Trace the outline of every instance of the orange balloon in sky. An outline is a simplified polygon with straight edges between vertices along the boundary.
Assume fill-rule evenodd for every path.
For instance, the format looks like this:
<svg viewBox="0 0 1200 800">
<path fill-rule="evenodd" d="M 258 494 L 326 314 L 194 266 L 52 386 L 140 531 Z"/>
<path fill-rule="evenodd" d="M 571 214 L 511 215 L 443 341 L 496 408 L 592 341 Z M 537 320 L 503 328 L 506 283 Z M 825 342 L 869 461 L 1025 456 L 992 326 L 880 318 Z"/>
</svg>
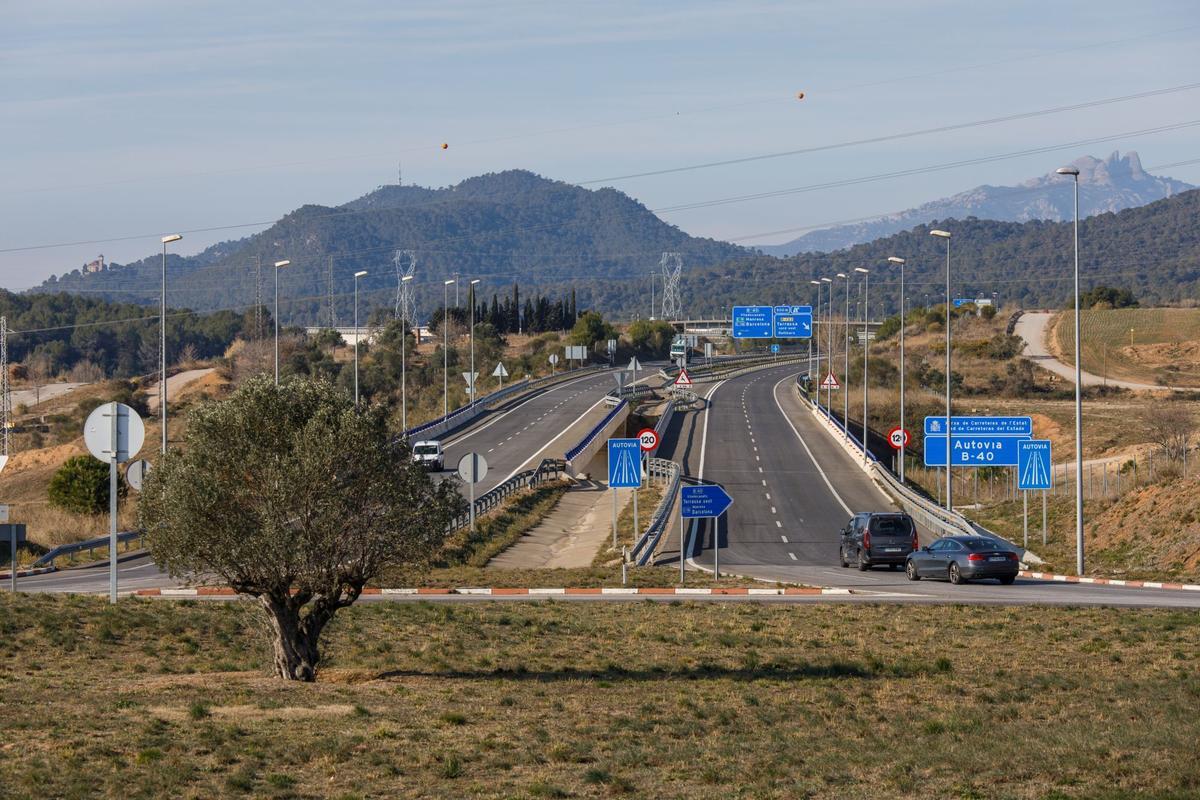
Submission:
<svg viewBox="0 0 1200 800">
<path fill-rule="evenodd" d="M 441 148 L 441 149 L 445 150 L 448 149 L 448 143 L 442 143 Z"/>
</svg>

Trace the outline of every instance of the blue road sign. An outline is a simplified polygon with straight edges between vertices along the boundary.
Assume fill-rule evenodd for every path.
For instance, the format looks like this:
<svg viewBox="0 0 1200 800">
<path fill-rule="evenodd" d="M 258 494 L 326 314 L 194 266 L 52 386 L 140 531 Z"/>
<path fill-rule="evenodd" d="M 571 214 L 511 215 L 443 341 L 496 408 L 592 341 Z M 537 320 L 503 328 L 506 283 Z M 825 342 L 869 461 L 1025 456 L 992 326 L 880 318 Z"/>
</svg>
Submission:
<svg viewBox="0 0 1200 800">
<path fill-rule="evenodd" d="M 954 308 L 960 308 L 963 306 L 976 303 L 976 300 L 973 298 L 957 298 L 952 300 L 952 304 Z"/>
<path fill-rule="evenodd" d="M 1052 488 L 1051 474 L 1052 468 L 1052 452 L 1050 440 L 1030 440 L 1019 440 L 1018 459 L 1018 489 L 1023 490 L 1048 490 Z"/>
<path fill-rule="evenodd" d="M 769 306 L 734 306 L 732 310 L 732 334 L 734 338 L 771 338 L 773 334 L 773 309 Z"/>
<path fill-rule="evenodd" d="M 778 338 L 812 338 L 812 306 L 787 305 L 773 307 L 774 336 Z"/>
<path fill-rule="evenodd" d="M 960 436 L 956 433 L 953 438 L 953 458 L 950 466 L 961 467 L 1017 466 L 1019 445 L 1028 439 L 1014 436 Z M 946 436 L 926 436 L 924 440 L 924 464 L 929 467 L 946 467 Z"/>
<path fill-rule="evenodd" d="M 1028 438 L 1032 436 L 1032 419 L 1026 416 L 1014 417 L 970 416 L 954 416 L 953 421 L 953 436 L 1012 436 Z M 924 431 L 926 436 L 946 436 L 945 416 L 926 416 Z"/>
<path fill-rule="evenodd" d="M 780 352 L 780 344 L 770 344 L 770 352 L 774 354 Z"/>
<path fill-rule="evenodd" d="M 733 498 L 719 485 L 706 484 L 697 486 L 685 486 L 681 488 L 681 514 L 684 519 L 715 517 L 719 516 L 727 510 L 733 503 Z"/>
<path fill-rule="evenodd" d="M 608 439 L 608 482 L 610 488 L 640 488 L 642 481 L 640 440 L 636 438 Z"/>
</svg>

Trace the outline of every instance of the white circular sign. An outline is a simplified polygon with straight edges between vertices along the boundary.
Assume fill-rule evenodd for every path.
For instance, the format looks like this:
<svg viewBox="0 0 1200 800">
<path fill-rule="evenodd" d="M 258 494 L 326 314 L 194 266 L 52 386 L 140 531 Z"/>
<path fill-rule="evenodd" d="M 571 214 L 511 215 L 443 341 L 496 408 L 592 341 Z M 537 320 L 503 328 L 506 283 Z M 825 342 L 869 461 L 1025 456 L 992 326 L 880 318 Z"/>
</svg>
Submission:
<svg viewBox="0 0 1200 800">
<path fill-rule="evenodd" d="M 905 448 L 909 442 L 909 435 L 906 429 L 896 427 L 889 431 L 888 436 L 889 443 L 894 449 L 899 450 Z"/>
<path fill-rule="evenodd" d="M 646 428 L 639 432 L 638 437 L 641 450 L 649 452 L 655 449 L 658 444 L 658 434 L 652 429 Z"/>
<path fill-rule="evenodd" d="M 549 356 L 549 364 L 556 365 L 559 361 L 559 357 L 556 353 Z"/>
<path fill-rule="evenodd" d="M 116 461 L 122 463 L 131 459 L 143 447 L 145 436 L 144 424 L 136 411 L 127 405 L 119 403 L 108 403 L 98 407 L 90 413 L 84 427 L 85 442 L 91 454 L 99 460 L 106 462 Z"/>
<path fill-rule="evenodd" d="M 152 466 L 149 461 L 142 459 L 131 461 L 126 469 L 126 481 L 134 490 L 141 492 L 145 478 L 151 470 Z"/>
<path fill-rule="evenodd" d="M 484 457 L 477 453 L 468 453 L 460 459 L 457 469 L 458 474 L 463 481 L 472 484 L 477 483 L 485 478 L 489 467 Z"/>
</svg>

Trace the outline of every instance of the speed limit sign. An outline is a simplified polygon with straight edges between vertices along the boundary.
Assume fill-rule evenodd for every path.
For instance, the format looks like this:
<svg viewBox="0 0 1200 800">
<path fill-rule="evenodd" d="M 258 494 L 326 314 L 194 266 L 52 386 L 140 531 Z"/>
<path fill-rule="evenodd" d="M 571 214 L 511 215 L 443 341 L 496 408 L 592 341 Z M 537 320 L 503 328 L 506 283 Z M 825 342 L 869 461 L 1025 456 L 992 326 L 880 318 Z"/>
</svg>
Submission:
<svg viewBox="0 0 1200 800">
<path fill-rule="evenodd" d="M 648 452 L 655 450 L 659 443 L 658 434 L 653 429 L 647 428 L 643 428 L 638 434 L 639 441 L 641 450 Z"/>
<path fill-rule="evenodd" d="M 897 426 L 890 430 L 888 434 L 888 439 L 889 443 L 895 450 L 900 450 L 908 446 L 909 440 L 909 434 L 907 430 Z"/>
</svg>

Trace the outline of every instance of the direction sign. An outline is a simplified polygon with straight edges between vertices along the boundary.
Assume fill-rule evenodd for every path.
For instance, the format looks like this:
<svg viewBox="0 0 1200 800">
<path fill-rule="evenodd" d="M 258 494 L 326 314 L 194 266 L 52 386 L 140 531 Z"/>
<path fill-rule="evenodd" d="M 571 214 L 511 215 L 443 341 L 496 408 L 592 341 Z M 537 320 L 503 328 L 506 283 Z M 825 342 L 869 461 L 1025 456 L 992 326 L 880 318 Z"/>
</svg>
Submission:
<svg viewBox="0 0 1200 800">
<path fill-rule="evenodd" d="M 686 368 L 682 368 L 674 383 L 675 386 L 686 387 L 690 387 L 695 384 L 689 374 L 687 373 Z"/>
<path fill-rule="evenodd" d="M 720 485 L 707 484 L 696 486 L 685 486 L 681 488 L 681 515 L 683 519 L 714 517 L 721 516 L 733 503 L 733 499 Z"/>
<path fill-rule="evenodd" d="M 607 444 L 608 464 L 608 483 L 610 488 L 641 488 L 641 441 L 636 438 L 621 438 L 619 439 L 609 439 Z"/>
<path fill-rule="evenodd" d="M 953 438 L 953 455 L 951 466 L 975 467 L 990 466 L 1017 466 L 1019 445 L 1027 439 L 1014 436 L 959 436 L 955 434 Z M 926 466 L 946 467 L 946 436 L 926 436 L 924 442 L 925 455 L 924 460 Z"/>
<path fill-rule="evenodd" d="M 838 380 L 831 371 L 821 383 L 821 388 L 838 389 L 840 388 L 840 384 Z"/>
<path fill-rule="evenodd" d="M 769 306 L 734 306 L 732 310 L 732 334 L 734 338 L 771 338 L 773 334 L 773 309 Z"/>
<path fill-rule="evenodd" d="M 1018 453 L 1018 490 L 1048 490 L 1052 488 L 1051 474 L 1052 452 L 1050 440 L 1019 440 Z"/>
<path fill-rule="evenodd" d="M 977 301 L 973 298 L 956 298 L 952 300 L 952 304 L 954 308 L 960 308 L 966 305 L 973 304 Z"/>
<path fill-rule="evenodd" d="M 488 471 L 488 464 L 482 455 L 472 452 L 463 456 L 458 463 L 457 470 L 459 477 L 468 484 L 474 484 L 484 479 Z"/>
<path fill-rule="evenodd" d="M 649 453 L 657 448 L 659 441 L 657 432 L 653 429 L 649 428 L 645 428 L 638 432 L 638 439 L 640 443 L 640 449 Z"/>
<path fill-rule="evenodd" d="M 1033 428 L 1031 417 L 1026 416 L 1006 417 L 984 416 L 954 416 L 953 421 L 953 436 L 1004 436 L 1031 437 Z M 924 431 L 926 436 L 946 436 L 945 416 L 926 416 Z"/>
<path fill-rule="evenodd" d="M 888 434 L 888 439 L 889 443 L 894 449 L 899 450 L 906 448 L 910 440 L 909 432 L 905 429 L 898 426 L 891 428 Z"/>
<path fill-rule="evenodd" d="M 810 338 L 812 334 L 812 306 L 791 305 L 789 306 L 776 306 L 773 311 L 774 336 L 778 338 Z"/>
<path fill-rule="evenodd" d="M 502 362 L 498 362 L 496 367 L 492 374 L 493 377 L 499 377 L 501 378 L 510 376 Z"/>
<path fill-rule="evenodd" d="M 779 353 L 781 348 L 779 344 L 771 344 L 769 349 L 772 354 L 776 354 Z"/>
<path fill-rule="evenodd" d="M 145 433 L 144 424 L 136 411 L 127 405 L 119 403 L 108 403 L 98 407 L 90 413 L 85 424 L 84 434 L 85 442 L 91 454 L 99 460 L 109 462 L 114 460 L 120 463 L 127 461 L 140 450 L 144 443 Z"/>
</svg>

